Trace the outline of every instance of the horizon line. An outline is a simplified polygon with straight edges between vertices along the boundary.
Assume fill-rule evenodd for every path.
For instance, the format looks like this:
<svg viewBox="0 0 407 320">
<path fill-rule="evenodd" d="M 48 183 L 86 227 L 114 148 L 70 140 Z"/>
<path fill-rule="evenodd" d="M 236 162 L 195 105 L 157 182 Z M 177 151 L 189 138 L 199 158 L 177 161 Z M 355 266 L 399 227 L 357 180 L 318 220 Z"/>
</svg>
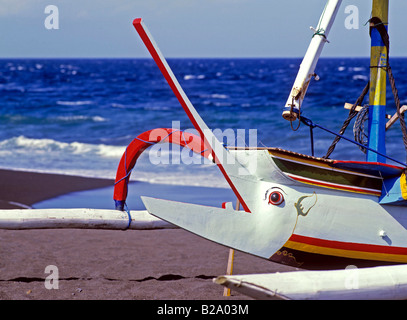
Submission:
<svg viewBox="0 0 407 320">
<path fill-rule="evenodd" d="M 9 60 L 13 59 L 17 60 L 22 59 L 47 59 L 51 60 L 66 59 L 102 59 L 106 60 L 123 59 L 129 60 L 133 59 L 137 59 L 150 60 L 152 57 L 130 57 L 126 56 L 120 57 L 121 56 L 113 57 L 99 57 L 95 56 L 83 57 L 79 56 L 65 57 L 32 57 L 28 56 L 26 57 L 0 57 L 0 60 Z M 221 57 L 201 56 L 203 57 L 195 56 L 191 56 L 189 57 L 167 57 L 167 59 L 229 59 L 242 59 L 240 60 L 249 59 L 302 59 L 304 56 L 292 56 L 286 57 L 282 56 L 268 57 L 255 56 L 251 57 L 250 56 L 234 57 Z M 371 58 L 368 56 L 327 56 L 323 57 L 318 58 L 320 59 L 366 59 Z M 390 58 L 407 58 L 407 56 L 393 56 Z"/>
</svg>

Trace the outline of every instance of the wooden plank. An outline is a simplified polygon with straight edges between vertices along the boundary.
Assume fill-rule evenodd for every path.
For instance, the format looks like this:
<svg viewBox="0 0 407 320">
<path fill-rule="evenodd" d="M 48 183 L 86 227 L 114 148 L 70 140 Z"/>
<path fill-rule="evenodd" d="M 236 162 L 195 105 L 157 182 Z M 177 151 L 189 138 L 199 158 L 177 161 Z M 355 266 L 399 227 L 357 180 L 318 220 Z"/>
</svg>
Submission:
<svg viewBox="0 0 407 320">
<path fill-rule="evenodd" d="M 233 249 L 229 249 L 229 253 L 227 269 L 227 275 L 232 275 L 233 270 L 234 256 L 235 250 Z M 230 296 L 231 292 L 230 288 L 225 287 L 224 290 L 223 296 Z M 237 212 L 240 208 L 240 204 L 239 199 L 237 199 L 236 206 L 236 207 Z"/>
<path fill-rule="evenodd" d="M 388 130 L 399 118 L 398 113 L 397 115 L 397 111 L 386 124 L 386 130 Z M 407 109 L 407 105 L 403 105 L 400 109 L 400 113 L 403 114 Z"/>
<path fill-rule="evenodd" d="M 353 104 L 349 103 L 345 103 L 344 108 L 350 110 L 352 108 Z M 361 106 L 356 106 L 355 111 L 360 112 L 363 107 Z M 393 116 L 386 114 L 386 118 L 389 119 Z"/>
</svg>

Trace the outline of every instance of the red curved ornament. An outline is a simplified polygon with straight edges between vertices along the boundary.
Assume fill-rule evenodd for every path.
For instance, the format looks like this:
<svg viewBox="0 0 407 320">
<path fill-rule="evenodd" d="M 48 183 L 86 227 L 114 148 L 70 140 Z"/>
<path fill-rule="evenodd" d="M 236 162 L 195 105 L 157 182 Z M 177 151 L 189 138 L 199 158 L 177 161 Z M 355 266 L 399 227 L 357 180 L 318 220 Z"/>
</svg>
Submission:
<svg viewBox="0 0 407 320">
<path fill-rule="evenodd" d="M 160 142 L 164 142 L 176 144 L 190 149 L 194 152 L 202 155 L 207 158 L 211 158 L 211 153 L 210 149 L 206 147 L 204 142 L 201 137 L 190 133 L 175 129 L 169 128 L 157 128 L 145 132 L 137 136 L 127 147 L 121 159 L 117 170 L 113 198 L 115 202 L 116 209 L 123 211 L 128 191 L 128 182 L 130 177 L 131 171 L 134 167 L 139 156 L 150 146 Z"/>
</svg>

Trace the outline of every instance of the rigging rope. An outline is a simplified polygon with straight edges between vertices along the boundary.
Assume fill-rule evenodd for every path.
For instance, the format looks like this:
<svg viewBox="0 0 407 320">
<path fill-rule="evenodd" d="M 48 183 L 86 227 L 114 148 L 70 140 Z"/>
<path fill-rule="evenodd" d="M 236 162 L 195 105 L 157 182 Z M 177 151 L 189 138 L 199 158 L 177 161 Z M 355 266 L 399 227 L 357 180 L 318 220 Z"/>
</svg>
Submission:
<svg viewBox="0 0 407 320">
<path fill-rule="evenodd" d="M 329 157 L 334 150 L 336 146 L 337 142 L 338 143 L 345 132 L 352 119 L 359 113 L 355 110 L 357 106 L 362 104 L 365 97 L 369 90 L 370 86 L 370 82 L 368 82 L 364 89 L 359 97 L 353 105 L 349 112 L 348 118 L 345 120 L 339 132 L 339 135 L 337 135 L 329 148 L 326 154 L 323 158 L 329 158 Z"/>
<path fill-rule="evenodd" d="M 404 113 L 400 112 L 401 107 L 397 89 L 395 84 L 395 80 L 389 62 L 389 36 L 386 28 L 383 22 L 377 17 L 374 17 L 369 20 L 370 24 L 369 34 L 371 35 L 372 29 L 375 28 L 377 29 L 387 50 L 386 66 L 370 66 L 370 68 L 383 68 L 387 73 L 391 87 L 397 109 L 397 115 L 398 115 L 402 132 L 404 145 L 407 151 L 407 129 L 404 117 Z M 326 154 L 323 158 L 328 158 L 334 150 L 337 143 L 338 143 L 350 122 L 358 113 L 356 110 L 356 106 L 361 105 L 363 101 L 365 96 L 369 90 L 370 82 L 368 82 L 362 93 L 354 104 L 349 112 L 348 118 L 344 122 L 342 127 L 329 148 Z M 357 132 L 361 127 L 355 131 L 354 131 L 355 141 L 363 145 L 365 145 L 363 137 Z M 363 152 L 366 152 L 366 148 L 360 147 Z M 361 114 L 360 121 L 364 119 Z M 359 126 L 361 124 L 359 121 Z"/>
<path fill-rule="evenodd" d="M 376 28 L 380 35 L 384 44 L 385 44 L 387 51 L 386 67 L 384 68 L 387 72 L 392 91 L 397 109 L 397 112 L 399 119 L 402 132 L 404 145 L 407 151 L 407 130 L 405 121 L 404 117 L 404 113 L 399 112 L 401 108 L 400 104 L 400 100 L 398 95 L 398 91 L 395 84 L 395 80 L 392 71 L 389 61 L 389 46 L 390 42 L 388 33 L 383 22 L 377 17 L 372 17 L 369 21 L 371 25 L 370 26 L 369 32 L 371 35 L 372 28 Z"/>
<path fill-rule="evenodd" d="M 390 66 L 388 66 L 387 71 L 389 77 L 389 81 L 391 85 L 394 98 L 397 109 L 397 114 L 399 118 L 401 128 L 402 132 L 404 145 L 406 150 L 407 150 L 407 130 L 405 121 L 404 117 L 404 113 L 401 113 L 400 108 L 401 110 L 400 100 L 398 95 L 398 91 L 395 85 L 395 81 L 392 72 L 392 70 Z"/>
<path fill-rule="evenodd" d="M 368 144 L 368 136 L 365 132 L 365 128 L 364 123 L 368 120 L 369 112 L 369 105 L 364 105 L 361 110 L 357 114 L 353 129 L 354 137 L 355 141 L 361 144 L 362 145 L 367 146 Z M 366 148 L 359 145 L 360 150 L 364 153 L 366 153 L 367 152 Z"/>
<path fill-rule="evenodd" d="M 322 126 L 312 122 L 311 120 L 303 116 L 302 115 L 301 122 L 313 128 L 315 128 L 316 127 L 334 135 L 338 136 L 338 137 L 348 141 L 359 146 L 382 156 L 390 160 L 402 165 L 407 168 L 407 164 L 386 155 L 378 151 L 363 145 L 351 139 L 339 134 L 332 131 Z"/>
</svg>

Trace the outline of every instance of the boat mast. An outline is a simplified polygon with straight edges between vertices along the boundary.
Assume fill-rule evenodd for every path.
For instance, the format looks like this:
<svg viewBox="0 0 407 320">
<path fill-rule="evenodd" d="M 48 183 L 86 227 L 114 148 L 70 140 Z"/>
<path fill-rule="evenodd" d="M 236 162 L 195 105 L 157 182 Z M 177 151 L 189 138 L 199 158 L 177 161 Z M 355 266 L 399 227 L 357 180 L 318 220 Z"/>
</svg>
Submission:
<svg viewBox="0 0 407 320">
<path fill-rule="evenodd" d="M 314 71 L 318 60 L 321 54 L 325 42 L 328 42 L 327 37 L 333 23 L 342 0 L 328 0 L 319 21 L 318 25 L 314 31 L 311 41 L 302 62 L 293 86 L 286 103 L 282 114 L 283 118 L 290 121 L 294 121 L 296 118 L 308 87 L 310 80 L 315 75 Z"/>
<path fill-rule="evenodd" d="M 369 105 L 368 147 L 381 153 L 386 154 L 385 140 L 386 110 L 386 98 L 387 60 L 388 54 L 387 49 L 377 28 L 372 28 L 371 29 L 371 46 L 370 69 L 370 82 Z M 388 10 L 389 0 L 373 0 L 372 5 L 372 17 L 376 17 L 380 19 L 387 30 L 388 26 Z M 372 162 L 385 162 L 385 157 L 371 151 L 367 150 L 366 160 Z M 372 27 L 373 22 L 370 23 Z"/>
</svg>

